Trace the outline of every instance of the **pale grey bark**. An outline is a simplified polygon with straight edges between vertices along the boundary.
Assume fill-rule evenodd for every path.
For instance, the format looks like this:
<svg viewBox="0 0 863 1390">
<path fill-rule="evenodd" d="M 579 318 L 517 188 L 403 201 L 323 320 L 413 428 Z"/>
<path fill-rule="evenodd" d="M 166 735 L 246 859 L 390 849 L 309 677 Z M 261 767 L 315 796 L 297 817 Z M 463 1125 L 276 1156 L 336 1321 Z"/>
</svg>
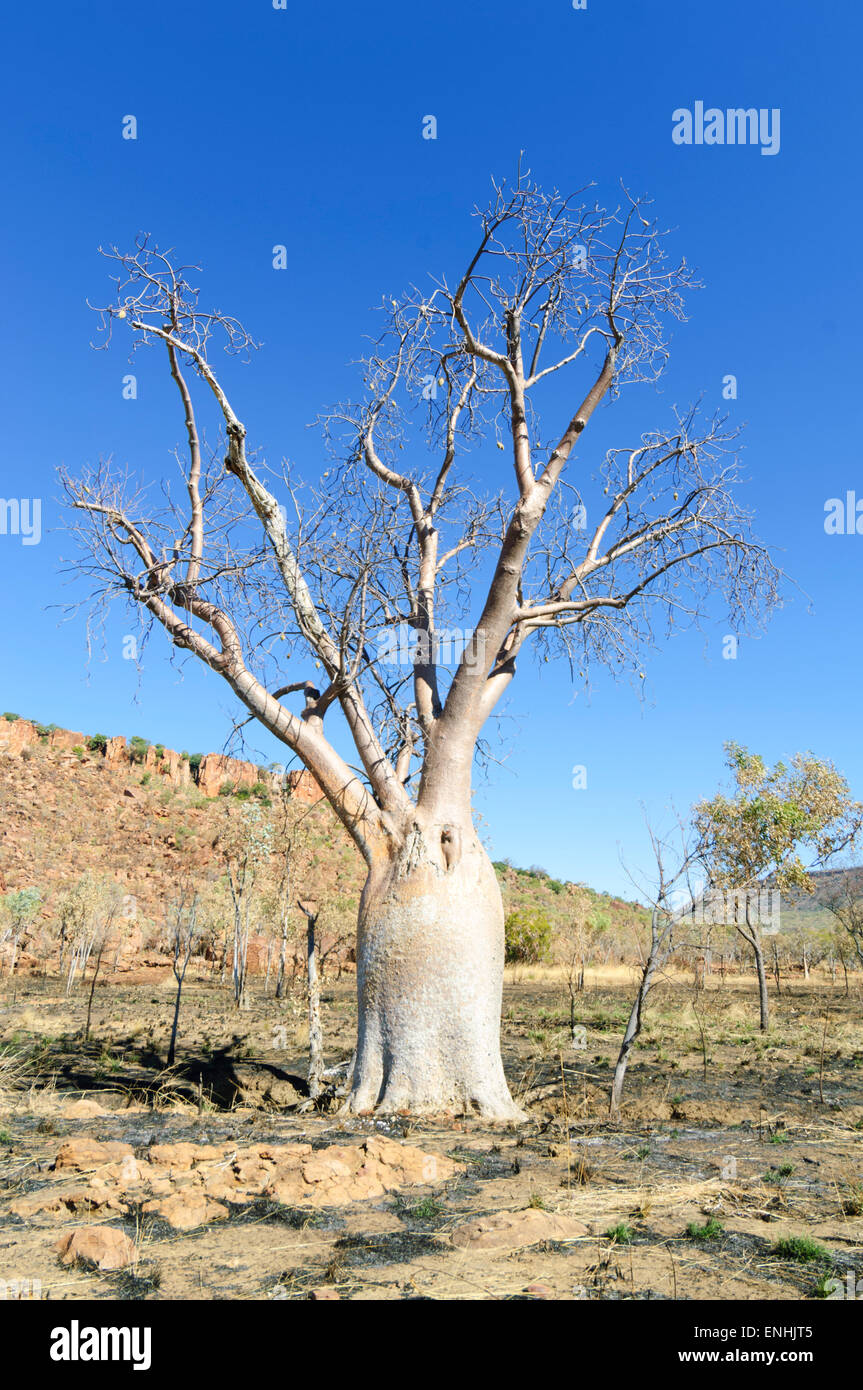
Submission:
<svg viewBox="0 0 863 1390">
<path fill-rule="evenodd" d="M 298 905 L 307 920 L 307 991 L 309 1034 L 308 1092 L 310 1100 L 316 1101 L 323 1091 L 324 1058 L 320 1003 L 320 983 L 318 967 L 316 933 L 318 914 L 311 906 L 300 901 Z"/>
</svg>

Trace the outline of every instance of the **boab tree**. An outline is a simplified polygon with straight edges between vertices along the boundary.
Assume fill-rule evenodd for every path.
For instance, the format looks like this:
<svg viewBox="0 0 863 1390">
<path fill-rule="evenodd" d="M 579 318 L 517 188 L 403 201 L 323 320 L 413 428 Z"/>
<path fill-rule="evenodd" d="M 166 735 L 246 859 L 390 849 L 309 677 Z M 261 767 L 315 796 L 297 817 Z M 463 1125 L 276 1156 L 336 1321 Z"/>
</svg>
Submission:
<svg viewBox="0 0 863 1390">
<path fill-rule="evenodd" d="M 240 357 L 254 344 L 237 319 L 202 308 L 192 274 L 142 236 L 129 253 L 112 248 L 117 295 L 101 312 L 107 342 L 120 329 L 164 352 L 186 421 L 179 489 L 164 481 L 159 511 L 138 483 L 101 465 L 65 483 L 98 597 L 125 596 L 164 628 L 175 647 L 192 653 L 226 681 L 250 716 L 291 749 L 313 774 L 368 864 L 358 923 L 358 1040 L 348 1110 L 473 1110 L 493 1119 L 516 1117 L 499 1056 L 504 923 L 497 879 L 471 821 L 471 778 L 484 727 L 512 681 L 524 648 L 623 671 L 652 637 L 656 617 L 674 627 L 698 617 L 716 592 L 734 623 L 765 609 L 775 598 L 775 570 L 734 498 L 734 431 L 691 412 L 609 454 L 593 471 L 573 454 L 597 407 L 627 385 L 656 379 L 666 361 L 668 324 L 680 318 L 689 269 L 668 259 L 664 235 L 643 201 L 624 193 L 618 206 L 601 207 L 584 194 L 544 193 L 521 171 L 513 187 L 494 184 L 490 205 L 476 212 L 479 238 L 461 274 L 383 301 L 380 332 L 362 363 L 360 398 L 332 407 L 321 419 L 331 458 L 314 487 L 289 465 L 271 471 L 252 449 L 236 403 L 230 362 L 217 370 L 215 344 Z M 557 434 L 544 434 L 539 411 L 543 396 L 566 403 Z M 208 447 L 198 389 L 218 419 L 222 437 Z M 355 761 L 342 755 L 347 730 Z"/>
</svg>

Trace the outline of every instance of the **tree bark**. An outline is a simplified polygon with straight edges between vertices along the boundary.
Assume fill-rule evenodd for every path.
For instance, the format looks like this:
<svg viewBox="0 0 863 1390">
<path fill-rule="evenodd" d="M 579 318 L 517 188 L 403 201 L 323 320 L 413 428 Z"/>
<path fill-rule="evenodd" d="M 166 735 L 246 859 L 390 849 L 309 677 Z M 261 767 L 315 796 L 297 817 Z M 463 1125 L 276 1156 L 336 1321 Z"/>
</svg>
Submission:
<svg viewBox="0 0 863 1390">
<path fill-rule="evenodd" d="M 308 1077 L 309 1097 L 313 1100 L 317 1099 L 323 1088 L 323 1073 L 324 1069 L 323 1040 L 320 1011 L 320 983 L 317 965 L 316 936 L 317 913 L 307 912 L 307 966 L 309 1033 L 309 1060 Z"/>
<path fill-rule="evenodd" d="M 503 906 L 495 872 L 472 827 L 469 813 L 448 822 L 417 808 L 405 833 L 376 850 L 360 902 L 357 945 L 358 1043 L 352 1085 L 344 1107 L 349 1113 L 476 1113 L 494 1121 L 525 1118 L 510 1096 L 500 1056 L 500 1019 L 504 956 Z"/>
<path fill-rule="evenodd" d="M 762 946 L 756 937 L 753 941 L 753 951 L 755 959 L 758 980 L 760 1015 L 760 1030 L 765 1033 L 769 1028 L 769 1003 L 767 987 L 767 981 Z"/>
</svg>

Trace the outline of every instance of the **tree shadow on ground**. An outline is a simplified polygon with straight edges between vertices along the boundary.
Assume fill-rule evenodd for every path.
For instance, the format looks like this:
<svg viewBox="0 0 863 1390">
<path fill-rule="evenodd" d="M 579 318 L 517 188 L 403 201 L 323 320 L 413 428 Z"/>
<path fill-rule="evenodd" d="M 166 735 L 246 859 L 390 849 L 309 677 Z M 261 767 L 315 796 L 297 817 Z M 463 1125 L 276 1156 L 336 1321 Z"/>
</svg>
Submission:
<svg viewBox="0 0 863 1390">
<path fill-rule="evenodd" d="M 70 1046 L 69 1039 L 58 1047 L 53 1061 L 58 1090 L 113 1092 L 125 1095 L 128 1103 L 151 1103 L 167 1095 L 199 1105 L 203 1102 L 219 1110 L 230 1110 L 241 1104 L 258 1103 L 255 1098 L 260 1097 L 261 1108 L 267 1108 L 267 1099 L 275 1087 L 290 1088 L 301 1097 L 308 1097 L 308 1083 L 305 1077 L 274 1063 L 244 1060 L 235 1055 L 237 1040 L 205 1056 L 194 1055 L 180 1059 L 169 1069 L 159 1052 L 131 1041 L 115 1040 L 112 1044 L 112 1056 L 107 1068 L 101 1044 L 76 1042 Z"/>
</svg>

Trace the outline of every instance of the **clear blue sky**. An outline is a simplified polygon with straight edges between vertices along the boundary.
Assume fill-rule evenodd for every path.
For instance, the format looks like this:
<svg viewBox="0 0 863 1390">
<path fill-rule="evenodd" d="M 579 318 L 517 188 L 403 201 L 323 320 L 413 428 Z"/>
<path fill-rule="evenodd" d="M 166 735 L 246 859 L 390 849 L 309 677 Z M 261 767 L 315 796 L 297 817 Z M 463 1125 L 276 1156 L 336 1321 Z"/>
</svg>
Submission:
<svg viewBox="0 0 863 1390">
<path fill-rule="evenodd" d="M 254 445 L 316 471 L 323 453 L 308 424 L 320 408 L 345 394 L 378 298 L 438 270 L 457 271 L 474 240 L 469 210 L 524 151 L 537 180 L 569 190 L 591 179 L 611 198 L 618 178 L 649 194 L 706 283 L 674 337 L 672 367 L 661 387 L 606 410 L 581 456 L 592 467 L 608 445 L 664 423 L 671 403 L 719 405 L 726 373 L 740 381 L 731 418 L 747 422 L 745 500 L 758 511 L 758 529 L 814 604 L 794 595 L 760 641 L 742 644 L 737 662 L 721 660 L 722 622 L 648 654 L 644 695 L 600 677 L 589 702 L 573 695 L 565 669 L 524 667 L 512 690 L 505 729 L 518 733 L 505 765 L 478 794 L 495 855 L 614 890 L 629 888 L 618 858 L 643 863 L 642 801 L 656 813 L 713 791 L 722 773 L 722 743 L 731 737 L 773 758 L 806 747 L 834 760 L 862 795 L 860 601 L 863 536 L 825 536 L 824 501 L 863 486 L 860 440 L 861 11 L 848 0 L 820 8 L 800 0 L 728 0 L 723 4 L 593 0 L 579 13 L 568 0 L 331 4 L 274 10 L 270 0 L 218 0 L 147 7 L 93 1 L 18 7 L 4 17 L 3 152 L 2 497 L 42 497 L 44 537 L 38 546 L 0 535 L 4 669 L 0 707 L 81 730 L 138 734 L 190 751 L 221 748 L 229 728 L 230 691 L 188 663 L 181 681 L 154 633 L 140 684 L 120 645 L 130 622 L 119 614 L 88 667 L 82 619 L 59 625 L 64 538 L 53 470 L 110 455 L 135 469 L 166 470 L 183 430 L 155 357 L 138 360 L 139 400 L 122 401 L 123 352 L 93 353 L 87 298 L 108 298 L 100 242 L 129 243 L 140 228 L 205 267 L 206 298 L 241 318 L 265 346 L 248 367 L 232 369 L 231 386 Z M 708 106 L 781 109 L 781 152 L 770 158 L 755 147 L 674 145 L 671 112 L 701 100 Z M 273 244 L 287 244 L 291 269 L 279 275 L 270 266 Z M 571 767 L 587 765 L 588 789 L 571 790 Z M 124 115 L 137 116 L 138 140 L 120 138 Z M 438 117 L 438 140 L 421 139 L 424 115 Z M 258 743 L 266 762 L 281 751 L 265 734 Z"/>
</svg>

